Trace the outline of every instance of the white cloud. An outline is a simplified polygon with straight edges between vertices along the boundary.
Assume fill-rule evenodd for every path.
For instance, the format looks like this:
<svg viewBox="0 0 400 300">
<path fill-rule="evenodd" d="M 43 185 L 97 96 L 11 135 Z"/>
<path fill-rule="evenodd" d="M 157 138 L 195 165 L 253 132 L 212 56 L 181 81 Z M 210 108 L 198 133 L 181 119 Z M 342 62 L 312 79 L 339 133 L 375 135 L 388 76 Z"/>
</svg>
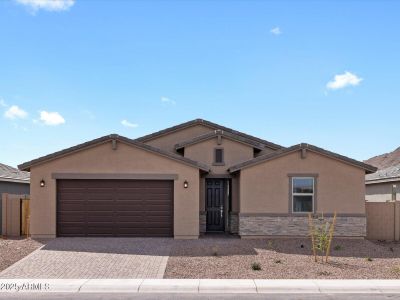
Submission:
<svg viewBox="0 0 400 300">
<path fill-rule="evenodd" d="M 0 99 L 0 106 L 3 107 L 8 107 L 8 106 L 5 101 L 1 98 Z"/>
<path fill-rule="evenodd" d="M 327 83 L 326 88 L 334 90 L 344 88 L 348 86 L 356 86 L 360 84 L 360 83 L 363 79 L 354 74 L 350 72 L 346 71 L 345 73 L 336 75 L 334 76 L 334 80 Z"/>
<path fill-rule="evenodd" d="M 279 27 L 276 27 L 272 29 L 271 28 L 270 33 L 272 33 L 274 35 L 281 35 L 283 33 Z"/>
<path fill-rule="evenodd" d="M 35 12 L 41 9 L 49 11 L 63 11 L 67 10 L 74 5 L 75 1 L 76 0 L 14 0 L 18 3 L 26 6 L 34 12 Z"/>
<path fill-rule="evenodd" d="M 125 119 L 121 121 L 121 124 L 126 127 L 133 128 L 139 127 L 138 126 L 138 124 L 132 123 L 127 120 L 125 120 Z"/>
<path fill-rule="evenodd" d="M 40 121 L 42 121 L 44 125 L 54 126 L 58 125 L 63 124 L 65 123 L 65 119 L 57 112 L 54 112 L 40 111 Z"/>
<path fill-rule="evenodd" d="M 174 101 L 174 100 L 164 96 L 161 97 L 161 102 L 166 104 L 175 105 L 176 105 L 176 101 Z"/>
<path fill-rule="evenodd" d="M 5 111 L 4 116 L 9 119 L 25 118 L 28 115 L 27 112 L 20 108 L 16 105 L 12 105 L 10 108 Z"/>
</svg>

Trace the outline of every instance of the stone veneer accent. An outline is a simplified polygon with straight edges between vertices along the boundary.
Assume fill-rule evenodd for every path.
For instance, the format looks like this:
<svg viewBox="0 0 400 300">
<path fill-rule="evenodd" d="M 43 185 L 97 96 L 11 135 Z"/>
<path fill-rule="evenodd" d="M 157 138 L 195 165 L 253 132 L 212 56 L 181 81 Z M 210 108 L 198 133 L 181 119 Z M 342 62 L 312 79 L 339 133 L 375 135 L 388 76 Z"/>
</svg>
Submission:
<svg viewBox="0 0 400 300">
<path fill-rule="evenodd" d="M 237 234 L 239 230 L 239 217 L 237 212 L 229 212 L 229 232 L 233 234 Z"/>
<path fill-rule="evenodd" d="M 239 236 L 246 236 L 307 236 L 309 232 L 308 216 L 277 216 L 261 214 L 239 214 Z M 366 217 L 361 215 L 359 216 L 349 216 L 337 215 L 334 236 L 351 237 L 362 237 L 366 236 Z M 323 221 L 317 218 L 313 218 L 314 224 L 322 224 L 328 221 L 332 221 L 333 217 L 325 217 Z"/>
<path fill-rule="evenodd" d="M 200 233 L 205 233 L 206 231 L 206 213 L 205 211 L 201 211 L 199 217 L 199 229 Z"/>
</svg>

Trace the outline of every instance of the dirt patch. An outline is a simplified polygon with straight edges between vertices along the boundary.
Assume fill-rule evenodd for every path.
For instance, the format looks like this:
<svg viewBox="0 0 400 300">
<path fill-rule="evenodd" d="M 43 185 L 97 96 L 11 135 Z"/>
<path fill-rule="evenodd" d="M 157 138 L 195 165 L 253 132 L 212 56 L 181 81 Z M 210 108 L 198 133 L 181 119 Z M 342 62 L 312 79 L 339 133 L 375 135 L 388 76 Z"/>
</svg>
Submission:
<svg viewBox="0 0 400 300">
<path fill-rule="evenodd" d="M 387 279 L 400 279 L 400 243 L 377 243 L 365 240 L 359 240 L 337 239 L 333 241 L 331 253 L 332 253 L 329 263 L 314 262 L 309 239 L 261 239 L 257 240 L 227 239 L 206 239 L 175 241 L 168 262 L 164 278 L 233 278 L 300 279 L 304 278 L 323 279 L 372 279 L 376 278 Z"/>
<path fill-rule="evenodd" d="M 41 242 L 29 239 L 8 239 L 6 240 L 0 239 L 0 271 L 2 271 L 21 259 L 29 254 L 43 245 Z"/>
</svg>

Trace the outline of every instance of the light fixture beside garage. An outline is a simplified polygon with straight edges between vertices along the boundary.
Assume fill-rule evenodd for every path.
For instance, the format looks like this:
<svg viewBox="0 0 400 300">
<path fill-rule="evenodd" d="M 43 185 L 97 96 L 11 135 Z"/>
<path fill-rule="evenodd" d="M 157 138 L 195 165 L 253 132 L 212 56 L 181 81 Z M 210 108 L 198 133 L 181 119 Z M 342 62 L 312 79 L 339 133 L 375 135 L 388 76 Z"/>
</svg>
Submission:
<svg viewBox="0 0 400 300">
<path fill-rule="evenodd" d="M 40 182 L 40 187 L 45 187 L 45 182 L 43 178 Z"/>
<path fill-rule="evenodd" d="M 187 180 L 185 180 L 183 185 L 185 189 L 188 188 L 189 184 Z"/>
</svg>

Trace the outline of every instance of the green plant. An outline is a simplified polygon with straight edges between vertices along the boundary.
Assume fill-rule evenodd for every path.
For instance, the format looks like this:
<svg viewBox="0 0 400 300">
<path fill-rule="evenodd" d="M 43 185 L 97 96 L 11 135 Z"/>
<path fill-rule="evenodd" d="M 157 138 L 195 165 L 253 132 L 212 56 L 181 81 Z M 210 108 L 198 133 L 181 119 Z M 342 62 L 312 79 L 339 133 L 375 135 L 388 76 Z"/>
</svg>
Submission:
<svg viewBox="0 0 400 300">
<path fill-rule="evenodd" d="M 400 266 L 394 266 L 396 267 L 392 267 L 391 272 L 397 275 L 400 275 Z"/>
<path fill-rule="evenodd" d="M 370 262 L 374 261 L 373 260 L 371 257 L 367 257 L 366 260 Z"/>
<path fill-rule="evenodd" d="M 334 248 L 334 250 L 338 251 L 342 250 L 342 246 L 340 245 L 336 245 Z"/>
<path fill-rule="evenodd" d="M 327 271 L 322 271 L 317 273 L 319 274 L 317 275 L 322 276 L 328 276 L 333 274 Z"/>
<path fill-rule="evenodd" d="M 328 246 L 329 238 L 329 228 L 330 224 L 327 222 L 321 226 L 316 228 L 316 248 L 323 254 L 325 254 L 326 251 Z"/>
<path fill-rule="evenodd" d="M 334 228 L 336 223 L 336 217 L 337 215 L 335 211 L 332 222 L 327 221 L 321 224 L 314 224 L 313 218 L 310 212 L 308 216 L 309 224 L 309 234 L 311 238 L 312 245 L 312 249 L 314 257 L 315 262 L 319 261 L 318 260 L 318 254 L 322 255 L 322 262 L 328 262 L 329 255 L 334 232 Z M 324 219 L 322 214 L 321 218 L 318 219 L 319 222 L 323 222 Z"/>
<path fill-rule="evenodd" d="M 270 248 L 273 249 L 274 248 L 274 244 L 273 241 L 268 241 L 267 245 L 269 249 Z"/>
<path fill-rule="evenodd" d="M 279 259 L 277 259 L 273 261 L 277 264 L 279 264 L 283 262 Z"/>
<path fill-rule="evenodd" d="M 213 256 L 216 256 L 216 258 L 219 254 L 219 250 L 218 246 L 213 246 L 212 248 L 212 252 Z"/>
<path fill-rule="evenodd" d="M 261 264 L 257 262 L 253 262 L 251 266 L 252 270 L 257 271 L 261 270 L 262 268 L 261 269 Z"/>
</svg>

